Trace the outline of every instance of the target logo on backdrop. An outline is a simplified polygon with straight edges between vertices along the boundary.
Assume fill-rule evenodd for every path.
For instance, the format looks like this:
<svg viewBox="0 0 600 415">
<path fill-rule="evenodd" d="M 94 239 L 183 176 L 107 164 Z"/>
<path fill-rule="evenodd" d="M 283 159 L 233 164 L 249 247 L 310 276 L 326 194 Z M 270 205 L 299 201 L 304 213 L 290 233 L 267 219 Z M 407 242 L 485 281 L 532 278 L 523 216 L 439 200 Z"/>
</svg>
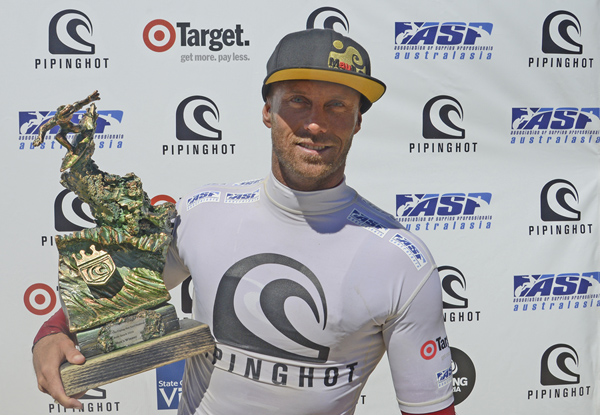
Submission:
<svg viewBox="0 0 600 415">
<path fill-rule="evenodd" d="M 572 71 L 592 69 L 595 56 L 584 56 L 583 33 L 583 25 L 577 16 L 572 12 L 565 10 L 558 10 L 551 13 L 544 18 L 541 29 L 542 34 L 541 49 L 543 55 L 539 56 L 528 56 L 528 68 L 552 69 Z"/>
<path fill-rule="evenodd" d="M 143 31 L 143 41 L 148 48 L 155 52 L 163 52 L 169 50 L 174 45 L 176 38 L 176 33 L 174 28 L 168 21 L 161 19 L 156 19 L 146 25 Z"/>
<path fill-rule="evenodd" d="M 245 47 L 250 45 L 250 41 L 245 39 L 244 30 L 241 24 L 236 24 L 234 28 L 195 28 L 191 22 L 178 22 L 174 25 L 163 19 L 155 19 L 146 24 L 142 33 L 143 42 L 149 49 L 155 52 L 164 52 L 171 49 L 179 37 L 179 47 L 188 48 L 206 47 L 210 52 L 219 52 L 226 48 L 233 47 Z M 181 63 L 192 62 L 209 62 L 224 63 L 236 61 L 246 61 L 250 60 L 249 56 L 235 53 L 227 54 L 208 54 L 204 53 L 196 55 L 192 53 L 181 57 Z"/>
<path fill-rule="evenodd" d="M 36 283 L 27 288 L 24 294 L 24 303 L 26 308 L 32 313 L 36 315 L 46 315 L 53 311 L 57 303 L 57 296 L 55 291 L 47 285 L 42 283 Z"/>
</svg>

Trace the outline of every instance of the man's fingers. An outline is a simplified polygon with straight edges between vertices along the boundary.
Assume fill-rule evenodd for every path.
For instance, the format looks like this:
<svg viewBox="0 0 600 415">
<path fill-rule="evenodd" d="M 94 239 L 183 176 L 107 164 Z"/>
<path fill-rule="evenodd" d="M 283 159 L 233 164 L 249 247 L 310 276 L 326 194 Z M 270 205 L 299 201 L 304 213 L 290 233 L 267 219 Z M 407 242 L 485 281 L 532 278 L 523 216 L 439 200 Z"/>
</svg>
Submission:
<svg viewBox="0 0 600 415">
<path fill-rule="evenodd" d="M 79 365 L 84 363 L 85 362 L 85 358 L 77 349 L 73 348 L 65 352 L 66 358 L 69 363 Z"/>
<path fill-rule="evenodd" d="M 33 363 L 40 391 L 50 394 L 59 404 L 67 408 L 76 408 L 81 409 L 82 405 L 78 400 L 67 396 L 65 393 L 60 375 L 60 366 L 65 360 L 75 364 L 80 364 L 84 362 L 85 358 L 75 347 L 74 343 L 64 333 L 58 333 L 47 336 L 38 341 L 34 347 L 33 352 Z"/>
</svg>

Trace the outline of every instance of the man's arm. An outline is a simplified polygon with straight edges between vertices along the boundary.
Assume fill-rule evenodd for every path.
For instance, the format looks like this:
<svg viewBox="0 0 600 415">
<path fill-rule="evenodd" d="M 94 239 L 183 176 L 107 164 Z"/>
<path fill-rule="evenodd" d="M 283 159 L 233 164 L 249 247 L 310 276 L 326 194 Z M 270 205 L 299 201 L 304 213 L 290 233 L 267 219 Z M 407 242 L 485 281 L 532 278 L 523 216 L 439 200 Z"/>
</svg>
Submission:
<svg viewBox="0 0 600 415">
<path fill-rule="evenodd" d="M 72 364 L 83 364 L 86 358 L 76 349 L 75 344 L 69 336 L 68 326 L 66 320 L 63 310 L 61 309 L 42 325 L 35 338 L 33 350 L 33 364 L 37 379 L 38 387 L 41 391 L 50 395 L 60 404 L 67 408 L 73 408 L 82 409 L 82 404 L 74 397 L 68 397 L 65 393 L 59 371 L 60 366 L 63 362 L 67 361 Z"/>
<path fill-rule="evenodd" d="M 455 415 L 456 413 L 455 414 L 454 404 L 452 404 L 452 405 L 442 410 L 434 412 L 430 412 L 425 414 L 420 414 L 423 415 Z M 409 413 L 401 411 L 403 415 L 414 415 Z"/>
</svg>

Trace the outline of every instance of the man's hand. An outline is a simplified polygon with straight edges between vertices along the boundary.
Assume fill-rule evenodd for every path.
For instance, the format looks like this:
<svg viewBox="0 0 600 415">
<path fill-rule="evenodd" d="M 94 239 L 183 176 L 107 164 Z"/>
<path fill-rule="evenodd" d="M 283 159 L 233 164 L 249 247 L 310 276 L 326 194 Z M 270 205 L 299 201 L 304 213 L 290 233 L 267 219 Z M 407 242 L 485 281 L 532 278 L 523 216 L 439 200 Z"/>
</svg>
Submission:
<svg viewBox="0 0 600 415">
<path fill-rule="evenodd" d="M 60 366 L 63 362 L 67 361 L 72 364 L 84 364 L 85 358 L 76 348 L 72 340 L 65 333 L 55 333 L 42 338 L 35 345 L 33 351 L 33 364 L 38 383 L 38 387 L 41 391 L 50 395 L 60 404 L 66 408 L 73 408 L 82 409 L 83 405 L 76 399 L 84 394 L 74 397 L 68 397 L 65 393 L 59 371 Z"/>
</svg>

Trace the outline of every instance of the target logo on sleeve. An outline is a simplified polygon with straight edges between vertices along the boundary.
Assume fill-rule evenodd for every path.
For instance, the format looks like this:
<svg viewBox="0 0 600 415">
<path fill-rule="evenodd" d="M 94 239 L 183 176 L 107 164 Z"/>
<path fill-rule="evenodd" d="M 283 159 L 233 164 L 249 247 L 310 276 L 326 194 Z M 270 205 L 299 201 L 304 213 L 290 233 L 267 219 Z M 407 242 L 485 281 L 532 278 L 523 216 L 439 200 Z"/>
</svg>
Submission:
<svg viewBox="0 0 600 415">
<path fill-rule="evenodd" d="M 174 45 L 176 38 L 176 33 L 172 24 L 165 20 L 161 19 L 157 19 L 148 23 L 145 27 L 143 33 L 143 41 L 148 48 L 155 52 L 164 52 L 170 49 Z"/>
<path fill-rule="evenodd" d="M 24 295 L 24 303 L 27 309 L 32 313 L 36 315 L 45 315 L 51 313 L 54 309 L 57 303 L 57 296 L 54 290 L 46 284 L 40 283 L 36 283 L 27 288 Z"/>
<path fill-rule="evenodd" d="M 443 338 L 439 337 L 434 340 L 430 340 L 424 343 L 421 348 L 420 353 L 421 357 L 426 360 L 430 360 L 434 358 L 438 352 L 448 348 L 449 344 L 447 336 Z"/>
</svg>

